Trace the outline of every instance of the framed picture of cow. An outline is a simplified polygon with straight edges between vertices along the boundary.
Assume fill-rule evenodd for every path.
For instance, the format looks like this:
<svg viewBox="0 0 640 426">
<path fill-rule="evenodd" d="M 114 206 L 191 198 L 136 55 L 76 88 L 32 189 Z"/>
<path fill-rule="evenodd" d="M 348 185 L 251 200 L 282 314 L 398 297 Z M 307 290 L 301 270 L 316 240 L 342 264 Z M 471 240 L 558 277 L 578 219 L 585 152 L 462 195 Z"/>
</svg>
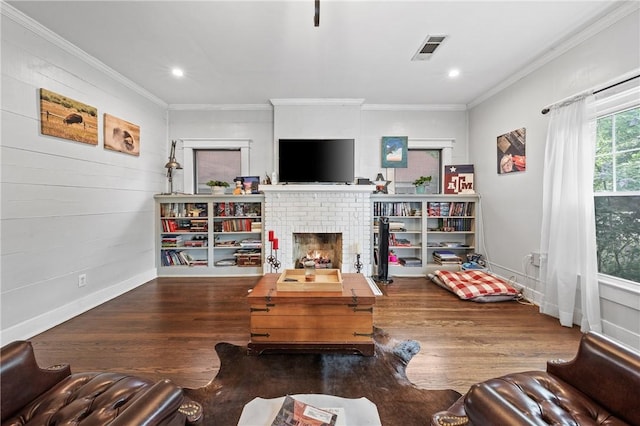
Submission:
<svg viewBox="0 0 640 426">
<path fill-rule="evenodd" d="M 91 106 L 43 88 L 40 88 L 40 112 L 41 134 L 94 145 L 98 144 L 97 108 Z"/>
<path fill-rule="evenodd" d="M 140 127 L 136 125 L 121 119 L 105 113 L 104 116 L 104 148 L 110 150 L 121 152 L 132 155 L 139 156 L 140 152 Z"/>
</svg>

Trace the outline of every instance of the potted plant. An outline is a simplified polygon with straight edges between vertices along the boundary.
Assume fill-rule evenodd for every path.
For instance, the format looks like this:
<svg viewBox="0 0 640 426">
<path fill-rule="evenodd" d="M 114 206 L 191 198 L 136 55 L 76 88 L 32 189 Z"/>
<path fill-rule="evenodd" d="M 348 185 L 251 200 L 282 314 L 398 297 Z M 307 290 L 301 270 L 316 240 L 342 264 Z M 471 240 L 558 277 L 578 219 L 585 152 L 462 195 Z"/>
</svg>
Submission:
<svg viewBox="0 0 640 426">
<path fill-rule="evenodd" d="M 207 182 L 206 183 L 207 186 L 211 187 L 212 193 L 215 194 L 223 194 L 225 190 L 225 188 L 229 187 L 229 183 L 224 181 L 215 180 L 211 180 Z"/>
<path fill-rule="evenodd" d="M 415 180 L 414 180 L 413 184 L 416 188 L 416 193 L 422 194 L 426 192 L 426 191 L 425 187 L 429 185 L 431 183 L 432 177 L 433 176 L 420 176 L 420 177 Z"/>
</svg>

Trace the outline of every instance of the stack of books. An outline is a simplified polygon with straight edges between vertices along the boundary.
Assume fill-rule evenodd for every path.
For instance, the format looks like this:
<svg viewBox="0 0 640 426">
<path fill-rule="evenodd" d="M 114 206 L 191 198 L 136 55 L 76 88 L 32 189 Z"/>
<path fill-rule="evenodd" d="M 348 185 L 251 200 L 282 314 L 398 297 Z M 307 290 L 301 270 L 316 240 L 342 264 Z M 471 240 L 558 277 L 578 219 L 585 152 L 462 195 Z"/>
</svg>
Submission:
<svg viewBox="0 0 640 426">
<path fill-rule="evenodd" d="M 161 245 L 162 247 L 167 248 L 182 247 L 183 245 L 182 236 L 180 235 L 164 235 L 162 238 Z"/>
<path fill-rule="evenodd" d="M 421 267 L 422 265 L 422 260 L 416 257 L 402 257 L 400 258 L 399 259 L 399 264 L 406 267 Z"/>
<path fill-rule="evenodd" d="M 436 250 L 433 254 L 433 258 L 435 263 L 440 264 L 462 264 L 462 258 L 458 256 L 458 255 L 451 251 L 445 250 Z"/>
</svg>

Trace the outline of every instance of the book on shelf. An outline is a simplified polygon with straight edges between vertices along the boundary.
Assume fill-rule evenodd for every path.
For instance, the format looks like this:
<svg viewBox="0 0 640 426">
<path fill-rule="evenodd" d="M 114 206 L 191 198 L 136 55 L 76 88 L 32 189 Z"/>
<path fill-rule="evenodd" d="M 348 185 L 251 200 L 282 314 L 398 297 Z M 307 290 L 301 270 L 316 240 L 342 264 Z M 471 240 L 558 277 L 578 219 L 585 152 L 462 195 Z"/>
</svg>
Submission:
<svg viewBox="0 0 640 426">
<path fill-rule="evenodd" d="M 190 240 L 187 240 L 183 243 L 185 247 L 207 247 L 208 245 L 208 240 L 206 239 L 194 239 Z"/>
<path fill-rule="evenodd" d="M 400 257 L 398 260 L 399 264 L 406 267 L 421 267 L 422 265 L 422 260 L 416 257 Z"/>
<path fill-rule="evenodd" d="M 164 250 L 161 259 L 163 266 L 207 266 L 208 262 L 206 259 L 201 259 L 195 258 L 188 253 L 184 251 L 172 250 Z"/>
<path fill-rule="evenodd" d="M 307 404 L 290 396 L 286 396 L 275 418 L 270 426 L 335 426 L 337 419 L 337 413 Z"/>
<path fill-rule="evenodd" d="M 222 221 L 221 226 L 221 232 L 248 232 L 253 231 L 253 220 L 249 218 L 239 218 L 237 219 L 226 219 Z"/>
<path fill-rule="evenodd" d="M 464 216 L 472 216 L 474 202 L 427 202 L 427 215 L 431 217 Z"/>
<path fill-rule="evenodd" d="M 392 231 L 396 231 L 403 230 L 405 229 L 405 225 L 404 222 L 389 221 L 389 230 Z"/>
<path fill-rule="evenodd" d="M 452 251 L 446 250 L 435 250 L 433 253 L 433 259 L 436 263 L 440 264 L 457 263 L 462 263 L 462 258 Z"/>
<path fill-rule="evenodd" d="M 410 240 L 409 240 L 405 238 L 397 237 L 396 234 L 391 233 L 389 236 L 389 246 L 398 247 L 409 247 L 412 245 Z"/>
<path fill-rule="evenodd" d="M 239 242 L 239 243 L 241 247 L 246 248 L 260 248 L 262 247 L 262 243 L 260 239 L 244 239 Z"/>
<path fill-rule="evenodd" d="M 374 202 L 373 207 L 374 212 L 374 216 L 418 216 L 421 212 L 419 203 L 403 202 Z"/>
<path fill-rule="evenodd" d="M 161 246 L 164 248 L 172 248 L 179 247 L 183 246 L 182 236 L 180 235 L 163 235 L 161 242 Z"/>
<path fill-rule="evenodd" d="M 162 203 L 160 206 L 160 213 L 161 217 L 207 217 L 207 203 Z"/>
</svg>

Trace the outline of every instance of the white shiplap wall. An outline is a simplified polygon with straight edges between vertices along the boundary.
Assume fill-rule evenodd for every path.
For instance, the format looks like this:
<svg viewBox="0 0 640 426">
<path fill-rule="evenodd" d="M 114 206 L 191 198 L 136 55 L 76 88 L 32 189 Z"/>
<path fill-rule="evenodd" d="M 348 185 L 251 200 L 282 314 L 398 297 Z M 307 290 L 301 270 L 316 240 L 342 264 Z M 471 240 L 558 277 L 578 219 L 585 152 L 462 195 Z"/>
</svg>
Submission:
<svg viewBox="0 0 640 426">
<path fill-rule="evenodd" d="M 2 90 L 1 143 L 1 250 L 0 254 L 2 343 L 32 336 L 155 277 L 153 194 L 164 191 L 166 183 L 163 167 L 168 153 L 166 105 L 57 36 L 3 3 L 1 29 Z M 99 142 L 97 146 L 41 135 L 39 123 L 39 88 L 45 88 L 98 108 Z M 141 153 L 138 157 L 103 149 L 103 113 L 107 113 L 141 126 Z M 77 283 L 79 274 L 87 274 L 87 285 L 80 288 Z"/>
</svg>

